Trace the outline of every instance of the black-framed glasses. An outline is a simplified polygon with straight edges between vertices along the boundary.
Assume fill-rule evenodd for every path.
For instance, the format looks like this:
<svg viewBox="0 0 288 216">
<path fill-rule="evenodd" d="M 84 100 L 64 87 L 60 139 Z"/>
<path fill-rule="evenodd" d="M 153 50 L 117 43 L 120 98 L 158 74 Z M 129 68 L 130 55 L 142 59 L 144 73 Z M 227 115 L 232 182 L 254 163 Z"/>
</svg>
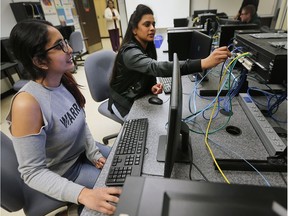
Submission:
<svg viewBox="0 0 288 216">
<path fill-rule="evenodd" d="M 60 40 L 58 43 L 51 47 L 45 50 L 45 53 L 51 50 L 56 48 L 60 49 L 65 53 L 67 53 L 69 49 L 68 45 L 70 44 L 68 43 L 67 39 L 63 39 L 65 40 Z"/>
</svg>

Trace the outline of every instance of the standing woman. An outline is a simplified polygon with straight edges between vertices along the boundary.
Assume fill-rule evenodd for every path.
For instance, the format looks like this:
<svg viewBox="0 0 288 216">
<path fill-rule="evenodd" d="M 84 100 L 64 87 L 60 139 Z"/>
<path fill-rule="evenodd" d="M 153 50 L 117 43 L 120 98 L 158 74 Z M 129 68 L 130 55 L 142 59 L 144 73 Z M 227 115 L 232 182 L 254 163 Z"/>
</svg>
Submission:
<svg viewBox="0 0 288 216">
<path fill-rule="evenodd" d="M 115 195 L 122 192 L 119 188 L 93 188 L 99 174 L 106 161 L 110 149 L 94 141 L 91 133 L 86 122 L 84 108 L 85 100 L 71 72 L 74 68 L 72 57 L 72 49 L 64 39 L 60 32 L 47 21 L 34 19 L 20 22 L 13 28 L 10 34 L 10 42 L 15 56 L 29 73 L 33 79 L 20 89 L 12 99 L 11 109 L 7 118 L 9 122 L 11 135 L 19 166 L 21 177 L 30 190 L 34 189 L 34 193 L 42 193 L 47 195 L 47 201 L 42 204 L 47 205 L 50 199 L 84 205 L 91 209 L 111 215 L 115 210 L 115 206 L 108 202 L 118 203 L 118 199 Z"/>
<path fill-rule="evenodd" d="M 105 10 L 105 15 L 106 23 L 109 34 L 110 39 L 113 51 L 116 52 L 118 52 L 120 45 L 119 33 L 119 29 L 120 23 L 119 24 L 120 16 L 117 10 L 115 9 L 113 0 L 108 0 L 107 3 L 107 7 Z"/>
</svg>

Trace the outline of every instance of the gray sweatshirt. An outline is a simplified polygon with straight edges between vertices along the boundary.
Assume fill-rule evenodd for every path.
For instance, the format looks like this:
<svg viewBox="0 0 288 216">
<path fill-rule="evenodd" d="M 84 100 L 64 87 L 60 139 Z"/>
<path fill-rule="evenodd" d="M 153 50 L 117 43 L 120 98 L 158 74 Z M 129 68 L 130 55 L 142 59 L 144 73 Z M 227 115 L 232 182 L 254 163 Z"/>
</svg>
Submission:
<svg viewBox="0 0 288 216">
<path fill-rule="evenodd" d="M 75 162 L 81 153 L 85 151 L 88 159 L 93 163 L 93 160 L 97 160 L 102 156 L 92 136 L 85 120 L 85 114 L 83 109 L 78 106 L 75 99 L 72 95 L 62 84 L 56 88 L 47 88 L 33 81 L 31 81 L 21 89 L 16 95 L 22 92 L 26 92 L 30 94 L 36 99 L 40 106 L 42 113 L 44 124 L 39 133 L 21 137 L 12 137 L 13 144 L 19 165 L 19 171 L 24 182 L 32 188 L 61 201 L 76 203 L 79 195 L 84 186 L 80 185 L 61 177 Z M 7 119 L 11 125 L 11 109 Z"/>
</svg>

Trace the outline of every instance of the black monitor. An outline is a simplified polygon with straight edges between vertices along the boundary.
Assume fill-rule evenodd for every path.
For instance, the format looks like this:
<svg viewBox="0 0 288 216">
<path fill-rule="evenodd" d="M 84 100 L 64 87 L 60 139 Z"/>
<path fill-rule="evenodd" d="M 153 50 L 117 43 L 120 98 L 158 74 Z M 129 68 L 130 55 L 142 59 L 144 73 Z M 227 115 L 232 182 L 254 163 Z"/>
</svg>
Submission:
<svg viewBox="0 0 288 216">
<path fill-rule="evenodd" d="M 193 17 L 194 18 L 198 17 L 200 13 L 201 14 L 209 14 L 207 13 L 215 14 L 216 16 L 217 12 L 217 9 L 207 9 L 205 10 L 194 10 Z"/>
<path fill-rule="evenodd" d="M 220 25 L 220 29 L 221 33 L 220 32 L 219 46 L 226 46 L 230 45 L 233 41 L 232 40 L 235 36 L 235 30 L 255 29 L 259 29 L 259 26 L 256 24 L 230 24 L 226 25 Z"/>
<path fill-rule="evenodd" d="M 221 183 L 214 183 L 157 178 L 153 177 L 132 177 L 128 176 L 125 182 L 123 190 L 118 204 L 114 216 L 127 215 L 147 216 L 145 215 L 162 216 L 213 216 L 217 215 L 226 216 L 273 216 L 286 215 L 287 209 L 287 188 L 247 185 L 241 185 Z"/>
<path fill-rule="evenodd" d="M 173 61 L 173 54 L 176 52 L 179 60 L 184 60 L 191 59 L 191 50 L 190 52 L 191 43 L 193 39 L 193 31 L 197 31 L 201 32 L 205 34 L 207 33 L 207 31 L 203 29 L 187 28 L 184 29 L 174 28 L 173 29 L 169 29 L 168 34 L 168 57 L 169 61 Z"/>
<path fill-rule="evenodd" d="M 190 46 L 190 59 L 202 59 L 207 57 L 210 55 L 212 44 L 213 38 L 199 31 L 193 31 Z M 205 71 L 189 75 L 190 80 L 193 81 L 196 79 L 196 75 L 197 76 L 197 80 L 201 79 L 206 75 L 207 71 L 206 69 Z M 204 80 L 209 80 L 205 77 L 206 79 Z"/>
<path fill-rule="evenodd" d="M 169 61 L 172 61 L 173 59 L 173 54 L 176 53 L 177 53 L 178 59 L 181 60 L 185 60 L 189 58 L 189 48 L 191 40 L 193 30 L 190 28 L 186 28 L 188 29 L 182 29 L 178 30 L 178 29 L 173 30 L 169 30 L 167 33 L 168 37 L 168 55 Z"/>
<path fill-rule="evenodd" d="M 177 18 L 173 19 L 173 21 L 174 27 L 187 27 L 189 22 L 190 21 L 186 18 Z"/>
<path fill-rule="evenodd" d="M 189 136 L 189 129 L 187 125 L 182 121 L 182 85 L 179 60 L 176 53 L 174 53 L 173 60 L 172 88 L 171 90 L 170 99 L 167 134 L 160 136 L 159 141 L 157 156 L 157 161 L 165 162 L 164 169 L 164 177 L 170 177 L 173 168 L 174 162 L 190 162 L 189 146 L 188 146 L 190 141 Z"/>
</svg>

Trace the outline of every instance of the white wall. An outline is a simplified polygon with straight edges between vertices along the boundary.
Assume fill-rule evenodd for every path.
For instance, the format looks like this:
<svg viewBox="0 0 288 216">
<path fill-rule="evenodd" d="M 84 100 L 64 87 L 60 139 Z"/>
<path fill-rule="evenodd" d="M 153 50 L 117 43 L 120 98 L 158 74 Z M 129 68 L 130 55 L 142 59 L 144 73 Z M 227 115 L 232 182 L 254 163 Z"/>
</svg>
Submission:
<svg viewBox="0 0 288 216">
<path fill-rule="evenodd" d="M 190 2 L 190 0 L 169 0 L 171 1 L 163 0 L 156 0 L 158 1 L 152 0 L 126 0 L 126 7 L 127 17 L 131 18 L 130 17 L 131 15 L 135 10 L 138 4 L 144 4 L 148 6 L 153 10 L 157 28 L 162 28 L 173 27 L 173 19 L 176 18 L 184 18 L 189 16 Z"/>
<path fill-rule="evenodd" d="M 17 23 L 9 3 L 22 2 L 26 0 L 1 0 L 1 32 L 0 32 L 1 37 L 9 37 L 10 33 L 10 32 L 16 23 Z M 33 2 L 39 2 L 39 0 L 28 0 L 26 1 Z"/>
<path fill-rule="evenodd" d="M 13 13 L 9 4 L 10 3 L 13 1 L 9 0 L 1 0 L 1 37 L 9 37 L 10 33 L 10 32 L 15 24 L 16 24 L 16 21 L 14 17 Z"/>
<path fill-rule="evenodd" d="M 216 8 L 220 12 L 226 12 L 230 16 L 234 16 L 239 8 L 242 1 L 240 0 L 165 0 L 141 0 L 118 0 L 119 7 L 119 11 L 121 14 L 121 22 L 123 34 L 127 28 L 128 17 L 130 16 L 132 8 L 134 11 L 137 3 L 147 3 L 151 4 L 152 9 L 157 17 L 158 22 L 156 27 L 159 27 L 168 20 L 170 27 L 171 25 L 171 19 L 179 17 L 185 17 L 189 15 L 189 10 L 192 14 L 194 10 L 207 9 L 212 9 Z M 9 4 L 13 0 L 1 0 L 1 37 L 8 37 L 12 28 L 16 23 L 15 19 Z M 274 15 L 275 10 L 280 7 L 279 1 L 282 0 L 260 0 L 259 7 L 258 15 L 268 15 L 266 14 Z M 183 4 L 190 5 L 189 8 L 183 8 Z M 14 2 L 20 2 L 24 0 L 14 0 Z M 168 12 L 173 8 L 173 14 Z M 33 1 L 39 2 L 39 0 L 28 0 Z M 128 6 L 129 12 L 127 9 Z"/>
<path fill-rule="evenodd" d="M 235 16 L 237 13 L 242 3 L 242 1 L 238 0 L 210 0 L 209 3 L 210 1 L 209 5 L 211 9 L 218 9 L 218 12 L 226 12 L 228 16 Z M 258 15 L 263 16 L 274 15 L 275 10 L 277 3 L 278 0 L 259 0 L 258 12 Z"/>
</svg>

